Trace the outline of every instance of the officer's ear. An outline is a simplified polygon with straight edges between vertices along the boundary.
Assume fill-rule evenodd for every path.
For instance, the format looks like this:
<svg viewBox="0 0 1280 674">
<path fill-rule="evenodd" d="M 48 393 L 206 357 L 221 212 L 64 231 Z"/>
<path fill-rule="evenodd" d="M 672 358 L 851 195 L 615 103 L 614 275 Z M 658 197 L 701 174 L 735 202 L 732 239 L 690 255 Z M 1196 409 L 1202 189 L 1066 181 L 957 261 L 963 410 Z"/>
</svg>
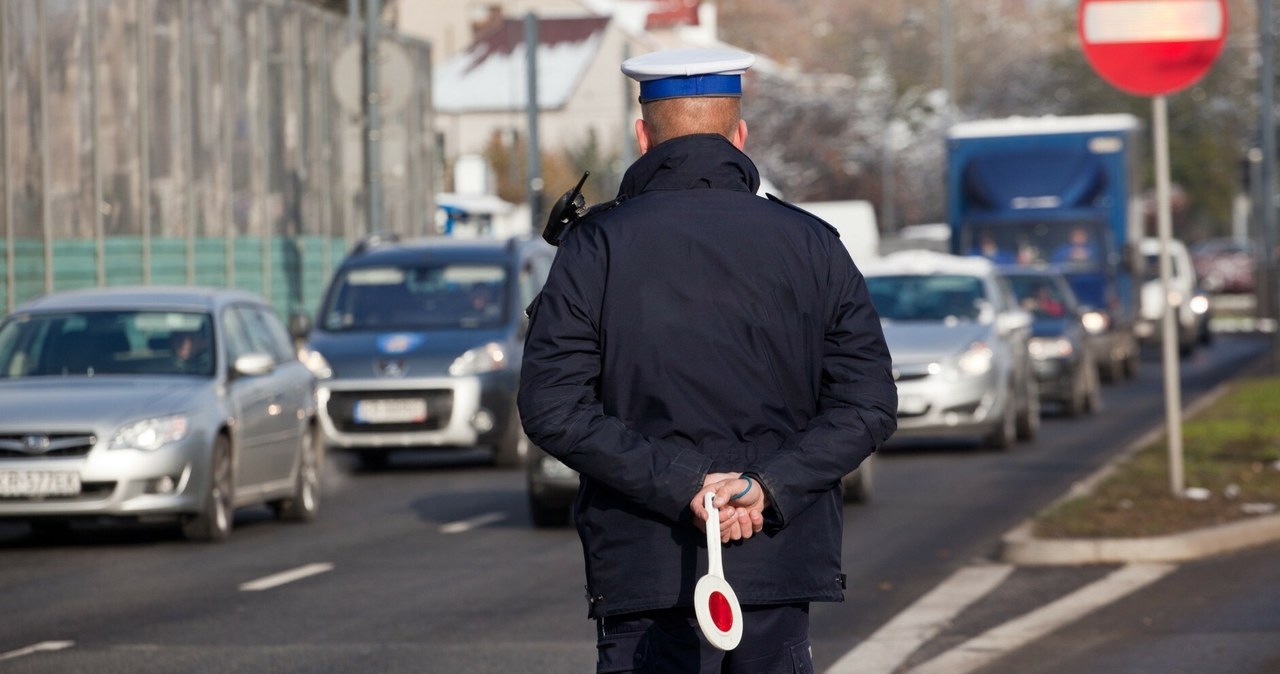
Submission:
<svg viewBox="0 0 1280 674">
<path fill-rule="evenodd" d="M 642 119 L 637 119 L 635 123 L 635 130 L 639 151 L 641 155 L 645 154 L 652 147 L 651 136 L 645 121 Z"/>
<path fill-rule="evenodd" d="M 747 125 L 745 121 L 740 119 L 736 129 L 730 139 L 732 144 L 741 151 L 744 149 L 748 133 Z"/>
</svg>

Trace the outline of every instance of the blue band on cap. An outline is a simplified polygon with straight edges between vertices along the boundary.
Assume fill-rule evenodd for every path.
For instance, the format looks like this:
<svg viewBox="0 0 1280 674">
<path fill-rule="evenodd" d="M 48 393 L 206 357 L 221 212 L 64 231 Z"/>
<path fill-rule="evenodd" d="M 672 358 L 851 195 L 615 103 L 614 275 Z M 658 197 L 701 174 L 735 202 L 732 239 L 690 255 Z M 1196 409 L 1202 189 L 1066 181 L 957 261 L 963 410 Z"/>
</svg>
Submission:
<svg viewBox="0 0 1280 674">
<path fill-rule="evenodd" d="M 741 96 L 741 76 L 713 74 L 682 77 L 671 77 L 640 82 L 640 101 L 645 102 L 667 98 L 701 96 Z"/>
</svg>

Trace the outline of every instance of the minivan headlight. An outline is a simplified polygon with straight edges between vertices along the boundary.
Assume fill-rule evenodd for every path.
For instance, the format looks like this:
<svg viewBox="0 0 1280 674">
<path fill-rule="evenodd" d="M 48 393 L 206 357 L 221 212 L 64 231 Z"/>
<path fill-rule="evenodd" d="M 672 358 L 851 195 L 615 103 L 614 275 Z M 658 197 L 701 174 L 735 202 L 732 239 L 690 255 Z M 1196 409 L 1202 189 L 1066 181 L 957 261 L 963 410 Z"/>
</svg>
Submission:
<svg viewBox="0 0 1280 674">
<path fill-rule="evenodd" d="M 147 419 L 125 426 L 114 435 L 110 443 L 110 449 L 137 449 L 147 451 L 154 451 L 168 444 L 180 441 L 186 436 L 189 426 L 188 418 L 184 415 L 173 415 L 171 416 Z"/>
<path fill-rule="evenodd" d="M 1104 313 L 1097 311 L 1090 311 L 1083 314 L 1082 319 L 1082 323 L 1086 330 L 1091 334 L 1098 334 L 1104 332 L 1108 329 L 1110 321 L 1108 316 Z"/>
<path fill-rule="evenodd" d="M 507 366 L 507 359 L 505 351 L 502 345 L 496 342 L 491 342 L 467 351 L 453 361 L 448 370 L 450 375 L 457 376 L 462 376 L 500 370 Z"/>
</svg>

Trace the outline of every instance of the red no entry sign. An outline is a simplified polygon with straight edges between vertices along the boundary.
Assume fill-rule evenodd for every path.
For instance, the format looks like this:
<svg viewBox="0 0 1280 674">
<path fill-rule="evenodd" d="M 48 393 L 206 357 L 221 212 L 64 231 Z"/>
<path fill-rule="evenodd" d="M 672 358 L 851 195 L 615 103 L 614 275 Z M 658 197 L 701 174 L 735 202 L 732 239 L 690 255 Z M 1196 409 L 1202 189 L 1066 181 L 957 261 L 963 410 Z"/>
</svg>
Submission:
<svg viewBox="0 0 1280 674">
<path fill-rule="evenodd" d="M 1078 29 L 1086 58 L 1101 77 L 1121 90 L 1138 95 L 1161 95 L 1174 92 L 1191 85 L 1206 73 L 1216 59 L 1225 42 L 1227 23 L 1225 0 L 1081 0 L 1078 14 Z"/>
</svg>

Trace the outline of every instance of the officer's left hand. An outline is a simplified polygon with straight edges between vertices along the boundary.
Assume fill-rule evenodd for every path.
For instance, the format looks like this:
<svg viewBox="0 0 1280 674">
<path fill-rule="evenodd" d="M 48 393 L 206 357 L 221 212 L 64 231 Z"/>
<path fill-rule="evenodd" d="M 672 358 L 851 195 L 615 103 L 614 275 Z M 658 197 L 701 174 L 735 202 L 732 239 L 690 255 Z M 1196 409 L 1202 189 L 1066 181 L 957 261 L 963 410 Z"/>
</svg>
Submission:
<svg viewBox="0 0 1280 674">
<path fill-rule="evenodd" d="M 763 511 L 767 505 L 763 490 L 759 485 L 734 473 L 712 473 L 705 478 L 703 487 L 694 496 L 690 504 L 694 514 L 694 524 L 704 532 L 708 514 L 703 506 L 704 496 L 709 491 L 714 492 L 713 506 L 718 508 L 720 519 L 721 542 L 725 542 L 748 539 L 763 528 Z M 732 498 L 741 493 L 739 498 Z"/>
</svg>

